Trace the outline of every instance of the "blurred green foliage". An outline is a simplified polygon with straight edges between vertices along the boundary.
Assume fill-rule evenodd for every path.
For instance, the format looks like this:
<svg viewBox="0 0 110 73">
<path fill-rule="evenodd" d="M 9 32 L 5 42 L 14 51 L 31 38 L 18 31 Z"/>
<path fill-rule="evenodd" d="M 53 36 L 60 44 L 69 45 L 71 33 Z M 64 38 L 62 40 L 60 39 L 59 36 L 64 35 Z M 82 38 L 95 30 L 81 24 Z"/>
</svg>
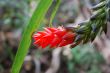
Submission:
<svg viewBox="0 0 110 73">
<path fill-rule="evenodd" d="M 103 57 L 100 53 L 100 52 L 97 51 L 93 46 L 94 45 L 86 44 L 84 45 L 80 45 L 72 49 L 72 51 L 73 59 L 71 60 L 69 60 L 68 64 L 68 68 L 70 72 L 71 73 L 80 73 L 81 70 L 85 72 L 83 73 L 101 73 L 100 65 L 105 63 L 105 61 Z"/>
<path fill-rule="evenodd" d="M 3 26 L 1 27 L 2 29 L 7 28 L 5 29 L 10 28 L 17 28 L 23 26 L 25 24 L 26 24 L 27 21 L 29 16 L 28 17 L 29 7 L 29 0 L 0 0 L 0 26 Z"/>
<path fill-rule="evenodd" d="M 94 47 L 89 44 L 85 44 L 87 45 L 80 45 L 74 48 L 72 48 L 72 54 L 73 56 L 72 60 L 68 60 L 68 62 L 66 59 L 66 62 L 68 66 L 69 73 L 81 73 L 81 70 L 84 73 L 102 73 L 102 71 L 100 67 L 101 64 L 105 63 L 105 62 L 102 55 L 101 55 L 99 51 L 97 51 Z M 31 6 L 30 5 L 31 1 L 34 1 L 32 0 L 0 0 L 0 30 L 3 29 L 3 30 L 20 28 L 25 27 L 25 24 L 28 22 L 29 18 L 30 9 L 33 9 L 29 7 Z M 75 3 L 71 2 L 73 0 L 62 0 L 62 3 L 60 8 L 57 14 L 56 13 L 56 17 L 54 21 L 55 25 L 59 24 L 63 24 L 67 25 L 65 24 L 72 22 L 72 24 L 78 15 L 79 11 L 79 7 Z M 86 1 L 91 1 L 92 4 L 90 5 L 94 5 L 96 4 L 102 0 L 88 0 Z M 79 0 L 83 6 L 84 5 L 88 4 L 90 3 L 85 3 L 85 1 L 83 0 Z M 38 51 L 37 50 L 37 54 L 38 58 L 41 57 L 42 54 Z M 1 64 L 0 67 L 0 73 L 4 70 Z M 39 28 L 41 31 L 43 26 L 44 28 L 44 25 L 41 25 Z M 41 1 L 39 0 L 33 0 L 36 1 Z M 49 11 L 48 15 L 51 13 Z M 46 22 L 42 23 L 44 22 L 41 23 L 46 24 Z M 6 50 L 9 51 L 10 53 L 10 50 Z M 96 1 L 97 3 L 94 3 Z M 52 9 L 54 8 L 52 7 L 51 7 Z M 11 49 L 9 48 L 8 48 L 6 49 Z M 63 70 L 62 67 L 61 70 Z M 46 20 L 49 21 L 48 19 Z M 3 54 L 2 56 L 4 57 Z M 48 16 L 46 17 L 48 18 Z"/>
</svg>

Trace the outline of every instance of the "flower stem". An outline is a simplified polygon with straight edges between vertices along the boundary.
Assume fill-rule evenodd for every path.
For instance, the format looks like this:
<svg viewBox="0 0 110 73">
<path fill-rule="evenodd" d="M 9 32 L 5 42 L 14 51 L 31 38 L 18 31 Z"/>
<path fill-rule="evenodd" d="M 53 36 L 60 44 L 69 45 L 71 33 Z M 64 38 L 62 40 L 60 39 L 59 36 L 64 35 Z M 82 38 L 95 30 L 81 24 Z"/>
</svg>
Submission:
<svg viewBox="0 0 110 73">
<path fill-rule="evenodd" d="M 52 22 L 54 18 L 59 7 L 61 2 L 61 0 L 57 0 L 56 6 L 55 7 L 53 11 L 52 12 L 50 19 L 49 27 L 52 27 Z"/>
</svg>

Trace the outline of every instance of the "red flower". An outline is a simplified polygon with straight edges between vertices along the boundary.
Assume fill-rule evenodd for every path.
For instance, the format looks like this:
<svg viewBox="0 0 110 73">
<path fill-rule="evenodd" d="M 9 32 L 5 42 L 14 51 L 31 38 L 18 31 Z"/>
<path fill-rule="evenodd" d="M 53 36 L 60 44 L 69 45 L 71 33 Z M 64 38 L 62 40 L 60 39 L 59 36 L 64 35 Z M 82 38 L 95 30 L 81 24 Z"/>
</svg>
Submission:
<svg viewBox="0 0 110 73">
<path fill-rule="evenodd" d="M 68 31 L 64 28 L 62 27 L 57 28 L 51 27 L 53 28 L 49 27 L 48 28 L 44 28 L 45 31 L 41 31 L 34 34 L 33 37 L 35 41 L 34 44 L 40 47 L 44 48 L 48 46 L 52 47 L 50 48 L 57 47 L 61 47 L 66 45 L 71 44 L 74 42 L 75 37 L 75 33 Z"/>
</svg>

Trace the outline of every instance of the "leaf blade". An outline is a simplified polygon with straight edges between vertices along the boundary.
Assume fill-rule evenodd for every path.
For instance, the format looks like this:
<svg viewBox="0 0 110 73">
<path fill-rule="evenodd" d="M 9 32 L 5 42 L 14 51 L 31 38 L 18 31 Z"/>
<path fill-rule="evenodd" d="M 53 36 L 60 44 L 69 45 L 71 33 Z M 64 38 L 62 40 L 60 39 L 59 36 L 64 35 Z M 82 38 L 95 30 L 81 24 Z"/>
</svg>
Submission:
<svg viewBox="0 0 110 73">
<path fill-rule="evenodd" d="M 34 14 L 33 12 L 32 18 L 31 18 L 29 23 L 26 29 L 25 30 L 22 38 L 17 52 L 14 62 L 12 66 L 11 73 L 19 73 L 20 70 L 23 63 L 25 57 L 27 53 L 30 46 L 31 40 L 31 36 L 33 32 L 37 29 L 39 29 L 37 28 L 41 25 L 40 24 L 42 21 L 48 9 L 52 3 L 52 0 L 41 0 L 39 4 L 35 10 Z"/>
</svg>

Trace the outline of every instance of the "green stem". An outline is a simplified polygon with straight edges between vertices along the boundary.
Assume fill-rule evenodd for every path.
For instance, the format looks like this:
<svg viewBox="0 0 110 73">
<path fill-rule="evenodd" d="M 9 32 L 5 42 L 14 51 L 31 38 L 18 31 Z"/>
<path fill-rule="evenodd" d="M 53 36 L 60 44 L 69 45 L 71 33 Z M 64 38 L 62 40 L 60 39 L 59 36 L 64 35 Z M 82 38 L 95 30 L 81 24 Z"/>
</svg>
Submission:
<svg viewBox="0 0 110 73">
<path fill-rule="evenodd" d="M 61 0 L 57 0 L 56 6 L 55 7 L 53 11 L 52 12 L 50 19 L 49 27 L 52 27 L 52 22 L 54 18 L 59 7 L 61 2 Z"/>
<path fill-rule="evenodd" d="M 12 66 L 11 73 L 19 73 L 19 72 L 24 61 L 24 59 L 27 54 L 28 53 L 32 38 L 32 33 L 37 30 L 38 30 L 39 27 L 47 12 L 52 3 L 52 0 L 40 0 L 40 2 L 34 12 L 25 30 L 21 40 L 20 43 L 16 56 L 14 62 Z"/>
</svg>

